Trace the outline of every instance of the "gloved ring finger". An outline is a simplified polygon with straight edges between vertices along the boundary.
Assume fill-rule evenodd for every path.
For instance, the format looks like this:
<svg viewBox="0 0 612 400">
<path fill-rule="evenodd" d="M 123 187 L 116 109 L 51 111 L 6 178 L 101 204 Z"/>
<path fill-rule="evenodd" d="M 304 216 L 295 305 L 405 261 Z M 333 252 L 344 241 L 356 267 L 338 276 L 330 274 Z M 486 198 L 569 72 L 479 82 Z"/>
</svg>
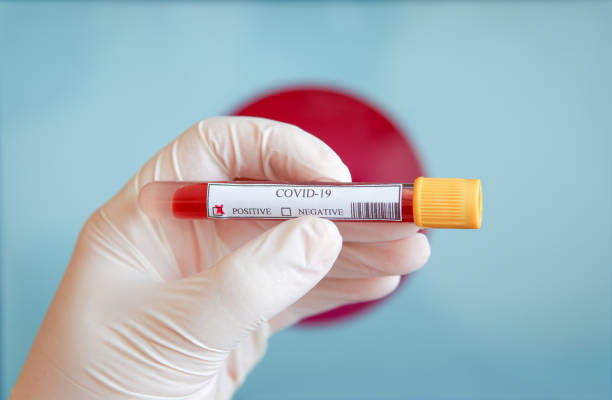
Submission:
<svg viewBox="0 0 612 400">
<path fill-rule="evenodd" d="M 340 279 L 326 278 L 321 281 L 307 294 L 290 307 L 274 317 L 268 322 L 274 333 L 303 319 L 347 304 L 375 300 L 387 296 L 399 286 L 400 276 L 386 276 L 382 277 L 357 279 Z"/>
</svg>

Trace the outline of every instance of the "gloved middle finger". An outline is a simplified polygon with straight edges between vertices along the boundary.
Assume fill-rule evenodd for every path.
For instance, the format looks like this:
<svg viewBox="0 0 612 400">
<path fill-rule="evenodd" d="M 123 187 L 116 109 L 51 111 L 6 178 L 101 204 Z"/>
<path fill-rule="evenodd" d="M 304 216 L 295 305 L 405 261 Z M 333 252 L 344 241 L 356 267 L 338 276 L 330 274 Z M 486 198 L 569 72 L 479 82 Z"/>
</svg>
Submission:
<svg viewBox="0 0 612 400">
<path fill-rule="evenodd" d="M 408 237 L 395 240 L 369 243 L 357 242 L 345 242 L 341 252 L 335 264 L 327 276 L 334 278 L 358 278 L 408 274 L 415 271 L 424 265 L 430 254 L 430 247 L 426 236 L 419 232 Z"/>
<path fill-rule="evenodd" d="M 351 242 L 381 242 L 402 239 L 414 235 L 420 228 L 412 223 L 390 222 L 335 222 L 343 238 L 344 243 Z M 270 229 L 281 221 L 272 221 L 258 220 L 257 223 L 262 229 Z"/>
</svg>

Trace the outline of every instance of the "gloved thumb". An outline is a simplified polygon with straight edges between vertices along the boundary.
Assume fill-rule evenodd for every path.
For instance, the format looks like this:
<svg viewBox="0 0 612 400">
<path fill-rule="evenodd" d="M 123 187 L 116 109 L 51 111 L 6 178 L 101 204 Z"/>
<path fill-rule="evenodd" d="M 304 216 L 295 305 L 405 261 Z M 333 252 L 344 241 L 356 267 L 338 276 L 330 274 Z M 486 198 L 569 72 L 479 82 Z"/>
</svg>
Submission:
<svg viewBox="0 0 612 400">
<path fill-rule="evenodd" d="M 313 217 L 301 217 L 278 225 L 248 242 L 221 260 L 211 268 L 183 280 L 172 282 L 166 295 L 172 296 L 164 301 L 166 310 L 172 317 L 174 326 L 178 326 L 184 334 L 208 348 L 220 351 L 228 351 L 236 347 L 251 331 L 301 298 L 325 276 L 335 261 L 342 247 L 342 239 L 335 224 L 330 221 Z"/>
</svg>

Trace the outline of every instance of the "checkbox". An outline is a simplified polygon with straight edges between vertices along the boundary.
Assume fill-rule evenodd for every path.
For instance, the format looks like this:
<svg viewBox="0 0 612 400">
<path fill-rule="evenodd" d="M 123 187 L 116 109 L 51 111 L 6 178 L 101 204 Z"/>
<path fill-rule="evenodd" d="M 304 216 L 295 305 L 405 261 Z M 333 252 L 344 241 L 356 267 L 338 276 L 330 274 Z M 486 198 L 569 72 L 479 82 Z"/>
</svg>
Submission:
<svg viewBox="0 0 612 400">
<path fill-rule="evenodd" d="M 291 208 L 285 207 L 281 207 L 281 216 L 291 216 Z"/>
</svg>

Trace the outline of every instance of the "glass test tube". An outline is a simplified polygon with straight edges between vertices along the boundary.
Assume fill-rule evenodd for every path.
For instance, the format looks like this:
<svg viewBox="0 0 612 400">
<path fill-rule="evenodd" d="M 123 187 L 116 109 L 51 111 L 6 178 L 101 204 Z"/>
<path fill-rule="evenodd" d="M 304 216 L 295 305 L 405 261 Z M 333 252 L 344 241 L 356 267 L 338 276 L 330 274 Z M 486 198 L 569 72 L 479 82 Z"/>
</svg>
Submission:
<svg viewBox="0 0 612 400">
<path fill-rule="evenodd" d="M 205 219 L 265 219 L 282 220 L 308 215 L 312 215 L 338 221 L 352 221 L 413 222 L 420 227 L 477 229 L 481 226 L 482 204 L 482 193 L 480 179 L 429 178 L 419 177 L 412 183 L 341 183 L 319 182 L 296 183 L 257 181 L 207 182 L 154 182 L 143 186 L 139 196 L 139 205 L 144 212 L 154 218 Z"/>
</svg>

